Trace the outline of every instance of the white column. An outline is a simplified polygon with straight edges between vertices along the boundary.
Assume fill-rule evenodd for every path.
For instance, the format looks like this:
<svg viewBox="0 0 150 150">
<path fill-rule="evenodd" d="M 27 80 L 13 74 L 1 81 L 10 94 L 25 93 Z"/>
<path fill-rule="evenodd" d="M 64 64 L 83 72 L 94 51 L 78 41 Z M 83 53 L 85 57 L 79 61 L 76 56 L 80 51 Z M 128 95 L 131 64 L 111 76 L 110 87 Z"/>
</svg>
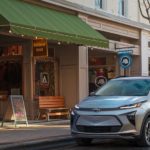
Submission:
<svg viewBox="0 0 150 150">
<path fill-rule="evenodd" d="M 141 34 L 141 75 L 144 76 L 148 76 L 149 74 L 149 66 L 148 68 L 149 63 L 148 60 L 150 56 L 150 49 L 148 47 L 148 41 L 150 41 L 150 35 L 149 37 L 148 32 L 144 31 L 142 31 Z"/>
<path fill-rule="evenodd" d="M 88 48 L 83 46 L 79 46 L 79 101 L 80 101 L 87 96 L 88 96 L 89 87 L 88 82 Z"/>
</svg>

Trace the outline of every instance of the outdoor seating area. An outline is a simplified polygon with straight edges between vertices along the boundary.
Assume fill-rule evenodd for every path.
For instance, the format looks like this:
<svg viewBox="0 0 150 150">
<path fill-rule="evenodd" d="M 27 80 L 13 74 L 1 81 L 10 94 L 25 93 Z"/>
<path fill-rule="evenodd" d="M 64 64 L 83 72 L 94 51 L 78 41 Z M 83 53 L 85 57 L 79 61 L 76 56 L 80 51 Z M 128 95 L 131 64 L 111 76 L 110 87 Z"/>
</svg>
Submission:
<svg viewBox="0 0 150 150">
<path fill-rule="evenodd" d="M 38 100 L 39 102 L 39 110 L 38 119 L 43 119 L 43 118 L 48 120 L 49 121 L 52 116 L 53 119 L 53 117 L 57 118 L 64 117 L 67 119 L 69 118 L 69 109 L 65 107 L 65 103 L 64 98 L 63 96 L 39 96 Z"/>
</svg>

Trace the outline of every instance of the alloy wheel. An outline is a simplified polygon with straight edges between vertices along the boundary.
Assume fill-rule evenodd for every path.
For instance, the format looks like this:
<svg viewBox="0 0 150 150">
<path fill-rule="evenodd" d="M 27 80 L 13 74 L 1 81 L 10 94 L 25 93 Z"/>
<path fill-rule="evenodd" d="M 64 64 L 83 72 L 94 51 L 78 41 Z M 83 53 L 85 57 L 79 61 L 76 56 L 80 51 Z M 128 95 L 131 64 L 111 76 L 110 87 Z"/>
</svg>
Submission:
<svg viewBox="0 0 150 150">
<path fill-rule="evenodd" d="M 145 130 L 145 139 L 148 145 L 150 145 L 150 121 L 149 119 L 146 123 Z"/>
</svg>

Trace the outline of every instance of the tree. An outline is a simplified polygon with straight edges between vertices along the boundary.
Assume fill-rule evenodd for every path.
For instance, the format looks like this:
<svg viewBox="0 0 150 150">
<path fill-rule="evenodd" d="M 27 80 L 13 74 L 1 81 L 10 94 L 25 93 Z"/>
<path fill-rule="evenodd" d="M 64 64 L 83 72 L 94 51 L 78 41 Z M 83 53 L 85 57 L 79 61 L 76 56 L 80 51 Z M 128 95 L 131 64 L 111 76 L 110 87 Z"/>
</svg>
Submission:
<svg viewBox="0 0 150 150">
<path fill-rule="evenodd" d="M 150 0 L 138 0 L 139 9 L 141 14 L 143 18 L 147 19 L 149 22 L 150 24 Z"/>
</svg>

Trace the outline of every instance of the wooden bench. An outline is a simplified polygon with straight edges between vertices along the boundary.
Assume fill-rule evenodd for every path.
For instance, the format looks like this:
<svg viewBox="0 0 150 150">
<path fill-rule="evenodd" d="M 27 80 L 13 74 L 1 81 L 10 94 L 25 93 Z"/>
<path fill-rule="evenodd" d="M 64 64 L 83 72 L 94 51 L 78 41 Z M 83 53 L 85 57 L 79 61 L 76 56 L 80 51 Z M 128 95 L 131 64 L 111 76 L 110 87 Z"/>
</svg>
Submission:
<svg viewBox="0 0 150 150">
<path fill-rule="evenodd" d="M 64 97 L 62 96 L 39 96 L 39 117 L 41 116 L 45 116 L 49 122 L 50 117 L 53 116 L 64 116 L 68 118 L 69 116 L 69 109 L 65 107 Z"/>
</svg>

